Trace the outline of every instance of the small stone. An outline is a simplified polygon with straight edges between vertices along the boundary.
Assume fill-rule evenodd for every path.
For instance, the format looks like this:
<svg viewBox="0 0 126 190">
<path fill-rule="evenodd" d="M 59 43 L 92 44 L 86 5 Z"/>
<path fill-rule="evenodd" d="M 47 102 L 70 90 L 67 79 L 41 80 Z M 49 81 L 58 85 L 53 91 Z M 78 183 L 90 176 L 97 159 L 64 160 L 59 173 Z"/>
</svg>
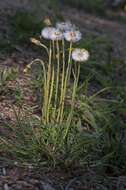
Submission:
<svg viewBox="0 0 126 190">
<path fill-rule="evenodd" d="M 4 184 L 4 190 L 9 190 L 8 184 Z"/>
<path fill-rule="evenodd" d="M 32 169 L 35 168 L 31 165 L 28 165 L 29 170 L 30 169 Z"/>
<path fill-rule="evenodd" d="M 6 169 L 4 167 L 2 170 L 4 176 L 6 176 Z"/>
<path fill-rule="evenodd" d="M 16 184 L 11 187 L 17 190 L 22 190 L 22 185 L 18 184 Z"/>
<path fill-rule="evenodd" d="M 42 181 L 43 190 L 55 190 L 49 183 L 43 182 Z"/>
<path fill-rule="evenodd" d="M 18 162 L 16 161 L 15 160 L 14 165 L 18 165 Z"/>
</svg>

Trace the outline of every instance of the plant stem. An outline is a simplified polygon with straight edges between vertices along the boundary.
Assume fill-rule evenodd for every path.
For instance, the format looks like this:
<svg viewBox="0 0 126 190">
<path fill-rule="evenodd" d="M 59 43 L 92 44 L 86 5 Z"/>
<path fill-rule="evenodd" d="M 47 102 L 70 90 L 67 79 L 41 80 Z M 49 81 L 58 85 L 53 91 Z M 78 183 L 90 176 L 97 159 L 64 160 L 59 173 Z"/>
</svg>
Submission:
<svg viewBox="0 0 126 190">
<path fill-rule="evenodd" d="M 41 118 L 44 123 L 45 123 L 46 117 L 46 105 L 48 100 L 47 99 L 47 73 L 46 75 L 47 72 L 45 66 L 45 62 L 44 64 L 43 60 L 39 59 L 36 59 L 30 63 L 29 66 L 30 68 L 31 66 L 31 65 L 38 62 L 39 63 L 42 65 L 43 72 L 44 78 L 44 89 L 42 89 L 43 93 L 43 100 L 44 98 L 43 102 L 42 109 L 41 108 L 42 114 Z"/>
<path fill-rule="evenodd" d="M 67 86 L 69 82 L 69 77 L 71 73 L 71 69 L 69 68 L 71 68 L 70 63 L 71 65 L 71 60 L 72 46 L 72 42 L 70 42 L 69 55 L 68 59 L 68 63 L 67 67 L 65 81 L 64 82 L 63 95 L 62 100 L 61 111 L 60 118 L 60 122 L 61 124 L 63 120 L 64 106 L 66 94 Z"/>
<path fill-rule="evenodd" d="M 49 117 L 48 111 L 49 97 L 50 89 L 50 85 L 51 73 L 51 69 L 52 55 L 52 51 L 51 42 L 50 42 L 49 57 L 49 61 L 47 75 L 47 86 L 46 84 L 47 89 L 46 90 L 47 94 L 45 95 L 47 95 L 45 104 L 46 114 L 46 121 L 44 122 L 48 123 L 49 121 L 48 115 Z"/>
<path fill-rule="evenodd" d="M 77 90 L 79 80 L 80 72 L 80 65 L 78 62 L 78 66 L 76 62 L 75 63 L 75 71 L 73 71 L 74 81 L 74 83 L 72 93 L 72 95 L 71 108 L 67 121 L 67 126 L 66 131 L 64 137 L 64 139 L 67 138 L 68 133 L 70 126 L 73 116 L 74 109 L 75 101 Z"/>
<path fill-rule="evenodd" d="M 54 64 L 52 70 L 51 82 L 50 89 L 50 93 L 48 103 L 47 117 L 48 118 L 50 118 L 50 114 L 51 100 L 53 95 L 54 85 L 55 73 L 54 68 Z M 52 112 L 51 113 L 52 115 Z M 52 118 L 51 117 L 51 119 L 52 119 Z"/>
<path fill-rule="evenodd" d="M 61 88 L 60 101 L 59 106 L 59 110 L 57 118 L 57 124 L 59 122 L 61 111 L 63 99 L 63 94 L 64 86 L 65 72 L 65 47 L 64 38 L 62 41 L 62 61 L 63 59 L 62 64 L 62 75 Z"/>
<path fill-rule="evenodd" d="M 53 59 L 54 61 L 56 57 L 55 46 L 55 41 L 53 39 L 52 43 L 53 53 Z"/>
<path fill-rule="evenodd" d="M 56 54 L 57 58 L 57 65 L 56 80 L 56 90 L 55 95 L 55 99 L 54 103 L 55 101 L 54 106 L 54 119 L 56 119 L 56 116 L 57 106 L 59 102 L 58 103 L 58 98 L 59 84 L 60 70 L 60 54 L 59 43 L 57 39 L 56 43 L 57 55 Z"/>
</svg>

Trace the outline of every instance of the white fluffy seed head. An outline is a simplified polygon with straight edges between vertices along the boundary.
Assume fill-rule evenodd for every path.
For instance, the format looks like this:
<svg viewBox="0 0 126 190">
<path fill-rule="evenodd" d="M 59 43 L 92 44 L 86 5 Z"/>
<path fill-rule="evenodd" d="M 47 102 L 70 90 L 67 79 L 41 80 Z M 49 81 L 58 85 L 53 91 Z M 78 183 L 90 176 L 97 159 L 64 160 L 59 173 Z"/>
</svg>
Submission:
<svg viewBox="0 0 126 190">
<path fill-rule="evenodd" d="M 56 24 L 56 28 L 63 32 L 70 31 L 71 30 L 75 30 L 76 29 L 75 25 L 74 25 L 69 21 L 65 21 L 67 22 L 57 22 Z"/>
<path fill-rule="evenodd" d="M 41 34 L 41 36 L 45 39 L 51 40 L 51 36 L 52 32 L 56 29 L 53 27 L 44 27 L 46 28 L 42 29 Z"/>
<path fill-rule="evenodd" d="M 45 27 L 41 32 L 41 36 L 46 39 L 51 40 L 62 40 L 64 37 L 62 32 L 56 28 L 54 27 Z"/>
<path fill-rule="evenodd" d="M 84 62 L 88 60 L 89 58 L 89 52 L 87 51 L 88 50 L 82 49 L 77 48 L 73 50 L 72 55 L 72 59 L 77 62 Z"/>
<path fill-rule="evenodd" d="M 53 41 L 58 40 L 62 40 L 64 37 L 63 33 L 58 29 L 54 28 L 56 29 L 51 32 L 51 37 L 50 35 L 51 40 L 55 40 Z"/>
<path fill-rule="evenodd" d="M 73 31 L 75 30 L 70 30 L 72 31 L 68 31 L 64 33 L 64 39 L 65 37 L 66 41 L 73 42 L 77 42 L 81 40 L 82 36 L 81 32 L 78 30 Z"/>
</svg>

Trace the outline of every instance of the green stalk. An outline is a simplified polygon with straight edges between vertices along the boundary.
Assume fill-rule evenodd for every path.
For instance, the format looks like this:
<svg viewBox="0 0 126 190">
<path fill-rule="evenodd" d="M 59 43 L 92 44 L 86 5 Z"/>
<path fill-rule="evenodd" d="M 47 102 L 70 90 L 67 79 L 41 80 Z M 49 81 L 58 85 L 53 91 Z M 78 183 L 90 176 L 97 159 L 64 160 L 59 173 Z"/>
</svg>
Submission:
<svg viewBox="0 0 126 190">
<path fill-rule="evenodd" d="M 60 54 L 59 43 L 57 39 L 56 43 L 57 55 L 57 66 L 56 79 L 56 89 L 55 96 L 54 109 L 54 120 L 56 116 L 56 112 L 58 103 L 58 96 L 59 84 L 60 70 Z"/>
<path fill-rule="evenodd" d="M 69 62 L 69 69 L 68 78 L 68 83 L 69 83 L 71 74 L 72 70 L 71 72 L 72 66 L 72 64 L 70 64 L 71 63 L 71 59 L 72 49 L 72 42 L 70 42 L 70 50 L 68 62 Z"/>
<path fill-rule="evenodd" d="M 80 64 L 78 64 L 78 69 L 75 64 L 75 68 L 76 69 L 74 74 L 74 70 L 73 72 L 74 78 L 74 83 L 72 97 L 71 109 L 70 118 L 70 122 L 71 122 L 73 110 L 74 110 L 75 99 L 78 85 L 79 78 L 80 72 Z M 74 63 L 76 64 L 78 63 Z"/>
<path fill-rule="evenodd" d="M 37 62 L 41 64 L 43 69 L 44 79 L 44 91 L 42 88 L 42 90 L 44 93 L 43 92 L 44 96 L 43 94 L 44 98 L 42 109 L 42 117 L 43 123 L 45 121 L 46 113 L 46 109 L 47 95 L 47 79 L 46 72 L 45 63 L 40 59 L 36 59 L 33 61 L 28 65 L 29 67 L 30 68 L 32 64 L 37 63 Z"/>
<path fill-rule="evenodd" d="M 50 110 L 52 97 L 53 96 L 54 84 L 55 74 L 54 70 L 54 66 L 53 64 L 52 72 L 51 83 L 50 88 L 50 92 L 48 104 L 47 117 L 48 118 L 50 118 Z M 52 114 L 52 113 L 51 112 L 51 114 Z"/>
<path fill-rule="evenodd" d="M 44 96 L 43 100 L 44 98 L 42 109 L 42 114 L 43 122 L 45 117 L 46 111 L 45 102 L 47 101 L 46 98 L 47 98 L 46 93 L 46 87 L 47 83 L 46 72 L 45 66 L 43 61 L 40 60 L 41 63 L 43 68 L 44 78 Z"/>
<path fill-rule="evenodd" d="M 49 121 L 48 114 L 49 116 L 48 111 L 48 106 L 49 100 L 50 86 L 51 73 L 51 69 L 52 55 L 51 42 L 50 43 L 49 57 L 49 61 L 47 75 L 47 83 L 46 87 L 47 87 L 46 91 L 46 95 L 47 95 L 45 104 L 46 114 L 46 123 L 50 122 Z"/>
<path fill-rule="evenodd" d="M 55 50 L 55 41 L 53 39 L 52 43 L 53 53 L 53 59 L 55 60 L 56 55 Z"/>
<path fill-rule="evenodd" d="M 61 114 L 61 110 L 63 99 L 63 94 L 64 86 L 65 72 L 65 47 L 64 38 L 62 41 L 62 60 L 63 58 L 62 67 L 62 75 L 61 88 L 60 101 L 59 106 L 59 110 L 57 118 L 57 122 L 59 122 L 60 114 Z"/>
<path fill-rule="evenodd" d="M 79 79 L 80 73 L 80 64 L 78 63 L 77 72 L 76 69 L 76 65 L 75 66 L 75 73 L 73 70 L 74 82 L 73 88 L 72 95 L 71 110 L 67 120 L 67 126 L 66 131 L 64 137 L 64 139 L 67 138 L 68 133 L 70 126 L 73 116 L 75 102 L 76 94 L 78 86 Z M 77 64 L 76 62 L 75 65 L 76 64 Z"/>
<path fill-rule="evenodd" d="M 65 100 L 67 88 L 67 85 L 69 81 L 69 77 L 71 73 L 71 68 L 70 70 L 71 66 L 70 67 L 71 60 L 72 46 L 72 42 L 70 42 L 69 55 L 68 59 L 68 63 L 67 67 L 65 80 L 64 83 L 64 88 L 62 93 L 63 93 L 62 101 L 61 110 L 60 118 L 60 122 L 61 124 L 63 120 L 64 106 Z"/>
</svg>

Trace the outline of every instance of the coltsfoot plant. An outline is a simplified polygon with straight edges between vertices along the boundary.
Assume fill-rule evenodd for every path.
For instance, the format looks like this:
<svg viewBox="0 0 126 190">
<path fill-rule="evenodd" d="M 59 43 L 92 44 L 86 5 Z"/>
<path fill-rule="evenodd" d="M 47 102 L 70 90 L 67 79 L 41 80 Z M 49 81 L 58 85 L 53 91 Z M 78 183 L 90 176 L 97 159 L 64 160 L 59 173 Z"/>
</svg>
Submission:
<svg viewBox="0 0 126 190">
<path fill-rule="evenodd" d="M 122 115 L 117 112 L 117 107 L 122 110 L 119 101 L 119 106 L 116 105 L 118 101 L 113 101 L 110 99 L 105 100 L 104 96 L 100 96 L 100 94 L 109 89 L 109 86 L 91 95 L 88 95 L 88 84 L 90 79 L 90 75 L 83 83 L 79 83 L 80 70 L 81 64 L 88 60 L 89 54 L 87 50 L 76 47 L 76 44 L 82 37 L 81 33 L 71 23 L 68 22 L 64 23 L 57 23 L 56 27 L 48 26 L 43 29 L 41 33 L 41 41 L 33 38 L 30 40 L 35 44 L 41 46 L 46 51 L 47 55 L 43 60 L 37 59 L 30 63 L 24 70 L 26 72 L 30 69 L 33 64 L 37 71 L 37 63 L 40 64 L 40 71 L 37 73 L 42 73 L 41 78 L 41 88 L 40 92 L 41 100 L 41 117 L 33 113 L 31 106 L 19 104 L 19 111 L 13 106 L 14 114 L 15 112 L 16 122 L 9 122 L 9 121 L 1 123 L 5 130 L 5 134 L 0 134 L 0 160 L 14 163 L 25 166 L 31 164 L 36 167 L 50 166 L 67 166 L 70 170 L 70 166 L 80 166 L 89 168 L 89 166 L 101 169 L 102 168 L 107 171 L 113 170 L 115 175 L 115 170 L 117 167 L 117 174 L 122 173 L 126 171 L 125 156 L 126 148 L 124 145 L 125 138 L 123 134 L 125 133 L 125 128 L 122 124 Z M 47 41 L 46 45 L 41 42 L 43 40 Z M 121 116 L 121 123 L 117 118 Z M 121 99 L 121 103 L 124 104 L 124 103 Z M 49 19 L 48 24 L 50 25 Z M 20 98 L 18 93 L 19 101 Z"/>
<path fill-rule="evenodd" d="M 41 63 L 43 71 L 42 100 L 43 98 L 42 107 L 42 123 L 46 124 L 51 123 L 56 123 L 54 124 L 66 122 L 69 126 L 73 118 L 73 114 L 76 98 L 76 94 L 78 86 L 80 71 L 80 63 L 87 61 L 89 57 L 89 54 L 87 50 L 78 48 L 73 48 L 73 44 L 81 40 L 82 36 L 81 32 L 74 25 L 69 22 L 63 22 L 61 23 L 57 23 L 55 27 L 50 26 L 46 26 L 41 32 L 41 39 L 43 38 L 49 41 L 49 47 L 45 45 L 41 42 L 43 40 L 39 40 L 32 38 L 31 40 L 34 44 L 38 45 L 45 49 L 47 53 L 46 61 L 38 59 L 35 60 L 28 65 L 24 71 L 27 72 L 28 69 L 30 69 L 32 64 Z M 70 80 L 72 75 L 73 81 Z"/>
</svg>

